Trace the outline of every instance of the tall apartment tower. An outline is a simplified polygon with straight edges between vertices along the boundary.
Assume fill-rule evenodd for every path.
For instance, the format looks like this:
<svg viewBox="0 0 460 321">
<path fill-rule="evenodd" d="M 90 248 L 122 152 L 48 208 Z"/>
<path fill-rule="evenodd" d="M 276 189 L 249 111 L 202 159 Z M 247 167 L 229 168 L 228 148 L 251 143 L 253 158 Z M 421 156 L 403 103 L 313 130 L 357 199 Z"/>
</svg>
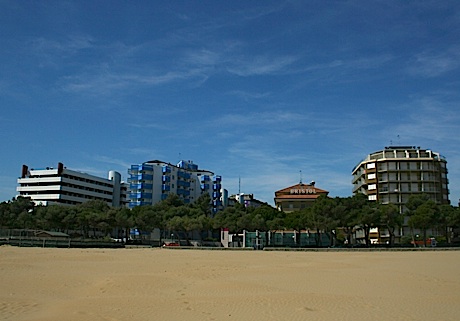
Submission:
<svg viewBox="0 0 460 321">
<path fill-rule="evenodd" d="M 205 193 L 210 195 L 212 202 L 212 209 L 213 213 L 223 209 L 227 193 L 222 187 L 222 177 L 210 171 L 198 169 L 198 166 L 191 161 L 181 161 L 176 165 L 157 160 L 153 160 L 132 166 L 128 171 L 129 176 L 128 181 L 130 185 L 130 197 L 129 208 L 141 205 L 152 205 L 167 198 L 169 194 L 176 194 L 187 204 L 192 203 Z"/>
<path fill-rule="evenodd" d="M 433 200 L 439 204 L 450 204 L 449 196 L 446 161 L 444 157 L 437 153 L 427 149 L 423 149 L 413 146 L 390 146 L 369 155 L 354 168 L 352 172 L 353 178 L 353 193 L 362 193 L 368 196 L 368 200 L 377 201 L 383 204 L 387 204 L 391 203 L 399 206 L 401 213 L 405 211 L 404 205 L 412 194 L 426 194 Z"/>
</svg>

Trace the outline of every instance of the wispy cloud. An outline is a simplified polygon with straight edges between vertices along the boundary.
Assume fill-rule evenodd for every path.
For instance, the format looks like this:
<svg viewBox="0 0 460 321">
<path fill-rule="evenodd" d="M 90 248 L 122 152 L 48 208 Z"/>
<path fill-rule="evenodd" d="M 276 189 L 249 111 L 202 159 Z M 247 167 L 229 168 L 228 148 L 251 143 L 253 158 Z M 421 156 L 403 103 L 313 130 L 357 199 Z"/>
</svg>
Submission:
<svg viewBox="0 0 460 321">
<path fill-rule="evenodd" d="M 199 49 L 197 50 L 186 50 L 182 59 L 184 64 L 191 66 L 213 66 L 219 64 L 221 60 L 221 56 L 218 52 L 207 49 Z"/>
<path fill-rule="evenodd" d="M 227 71 L 233 74 L 244 77 L 258 75 L 264 75 L 285 74 L 289 72 L 289 68 L 298 58 L 294 56 L 270 56 L 267 55 L 263 56 L 256 56 L 248 58 L 237 57 L 232 61 L 231 65 L 227 67 Z"/>
<path fill-rule="evenodd" d="M 258 127 L 259 126 L 265 126 L 271 124 L 280 124 L 287 123 L 291 126 L 295 124 L 309 119 L 311 115 L 308 113 L 300 113 L 285 111 L 278 112 L 274 111 L 268 111 L 266 112 L 247 112 L 242 114 L 234 113 L 227 114 L 221 115 L 211 122 L 211 124 L 222 126 L 229 126 L 229 127 L 250 125 Z"/>
<path fill-rule="evenodd" d="M 456 70 L 460 67 L 460 46 L 456 45 L 446 50 L 440 51 L 439 49 L 435 50 L 427 50 L 416 55 L 413 60 L 408 67 L 408 72 L 412 75 L 416 76 L 420 76 L 429 78 L 433 77 L 437 77 L 443 74 Z"/>
<path fill-rule="evenodd" d="M 98 156 L 94 156 L 94 160 L 98 161 L 99 162 L 109 164 L 116 165 L 123 168 L 129 168 L 131 164 L 128 162 L 124 160 L 103 155 L 96 155 Z"/>
<path fill-rule="evenodd" d="M 88 35 L 75 35 L 67 38 L 61 41 L 54 39 L 53 40 L 42 37 L 36 38 L 31 41 L 31 45 L 35 52 L 46 54 L 54 54 L 52 55 L 61 54 L 75 54 L 80 50 L 94 47 L 95 43 L 94 38 Z"/>
<path fill-rule="evenodd" d="M 459 131 L 460 116 L 451 105 L 452 103 L 437 100 L 432 97 L 419 98 L 402 108 L 410 111 L 408 119 L 404 122 L 400 122 L 394 127 L 393 131 L 398 134 L 404 139 L 408 141 L 436 142 L 438 144 L 442 142 L 455 141 L 460 145 L 460 137 L 452 134 Z M 458 104 L 458 102 L 453 103 Z"/>
<path fill-rule="evenodd" d="M 230 159 L 236 160 L 224 168 L 227 172 L 225 186 L 234 191 L 238 189 L 238 181 L 236 176 L 241 177 L 242 192 L 250 193 L 256 191 L 255 197 L 273 204 L 274 191 L 298 183 L 301 177 L 304 182 L 316 181 L 320 187 L 330 191 L 332 196 L 346 196 L 351 194 L 351 167 L 343 169 L 344 160 L 342 159 L 328 157 L 326 152 L 301 149 L 291 150 L 293 149 L 283 150 L 271 145 L 267 147 L 266 142 L 271 137 L 248 137 L 244 136 L 241 140 L 230 145 L 228 149 Z"/>
<path fill-rule="evenodd" d="M 262 99 L 267 98 L 271 96 L 271 93 L 269 92 L 257 93 L 259 92 L 252 92 L 240 90 L 235 90 L 231 91 L 227 94 L 239 97 L 245 101 L 255 100 L 258 99 Z"/>
<path fill-rule="evenodd" d="M 154 148 L 138 147 L 134 148 L 129 148 L 127 149 L 127 153 L 134 155 L 140 155 L 143 157 L 152 157 L 154 154 L 156 158 L 161 158 L 162 156 L 162 152 Z"/>
<path fill-rule="evenodd" d="M 139 123 L 129 123 L 128 126 L 131 127 L 139 129 L 146 129 L 165 130 L 171 127 L 166 124 L 162 123 L 150 123 L 152 122 L 147 123 L 143 123 L 137 122 Z"/>
<path fill-rule="evenodd" d="M 191 69 L 193 70 L 179 71 L 171 71 L 161 74 L 162 73 L 148 75 L 128 73 L 112 71 L 102 71 L 99 73 L 89 73 L 66 77 L 62 86 L 63 90 L 70 92 L 78 93 L 85 92 L 100 95 L 106 95 L 111 94 L 122 89 L 128 90 L 137 88 L 139 86 L 153 86 L 166 84 L 178 81 L 194 79 L 200 82 L 206 81 L 207 76 L 198 69 Z"/>
<path fill-rule="evenodd" d="M 246 9 L 244 11 L 238 12 L 238 14 L 242 19 L 247 20 L 256 20 L 262 17 L 264 17 L 271 14 L 276 13 L 284 9 L 286 5 L 286 3 L 282 2 L 276 2 L 273 6 L 272 4 L 268 5 L 263 5 L 250 10 Z"/>
</svg>

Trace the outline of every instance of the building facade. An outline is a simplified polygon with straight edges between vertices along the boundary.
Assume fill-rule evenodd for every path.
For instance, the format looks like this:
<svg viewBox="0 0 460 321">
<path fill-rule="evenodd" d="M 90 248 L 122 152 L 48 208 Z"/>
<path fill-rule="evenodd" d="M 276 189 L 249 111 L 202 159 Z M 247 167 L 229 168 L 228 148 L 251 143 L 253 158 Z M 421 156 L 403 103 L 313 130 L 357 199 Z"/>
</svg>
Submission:
<svg viewBox="0 0 460 321">
<path fill-rule="evenodd" d="M 330 193 L 327 191 L 316 187 L 314 181 L 309 184 L 300 183 L 280 190 L 275 192 L 275 205 L 278 210 L 283 211 L 287 213 L 297 211 L 312 206 L 316 199 L 322 195 L 326 196 Z"/>
<path fill-rule="evenodd" d="M 226 203 L 227 195 L 226 191 L 222 188 L 222 177 L 210 171 L 198 169 L 198 166 L 191 161 L 181 161 L 176 165 L 157 160 L 153 160 L 140 164 L 134 165 L 128 170 L 129 178 L 129 208 L 141 205 L 152 205 L 165 199 L 171 194 L 177 194 L 186 205 L 195 202 L 199 197 L 205 193 L 210 195 L 212 202 L 212 209 L 213 213 L 223 209 Z"/>
<path fill-rule="evenodd" d="M 267 203 L 259 200 L 255 198 L 253 194 L 238 193 L 240 194 L 238 194 L 233 195 L 229 196 L 228 201 L 228 205 L 231 206 L 235 206 L 236 202 L 241 204 L 245 206 L 243 207 L 260 207 L 266 205 L 270 206 Z"/>
<path fill-rule="evenodd" d="M 75 205 L 83 203 L 90 200 L 101 200 L 107 202 L 110 206 L 119 207 L 127 206 L 128 201 L 127 197 L 128 185 L 121 181 L 121 174 L 115 171 L 110 171 L 107 178 L 100 177 L 68 169 L 62 163 L 58 163 L 58 168 L 49 167 L 37 169 L 29 169 L 27 165 L 23 165 L 21 176 L 17 181 L 19 185 L 17 188 L 18 196 L 29 197 L 36 204 L 46 205 L 59 204 Z"/>
<path fill-rule="evenodd" d="M 404 205 L 408 200 L 411 195 L 423 194 L 427 195 L 438 204 L 450 204 L 449 197 L 446 160 L 440 154 L 427 149 L 423 149 L 413 146 L 392 146 L 368 155 L 365 159 L 356 165 L 352 172 L 353 178 L 353 193 L 361 193 L 367 195 L 368 199 L 372 201 L 377 201 L 383 204 L 393 204 L 398 205 L 402 214 L 405 210 Z"/>
</svg>

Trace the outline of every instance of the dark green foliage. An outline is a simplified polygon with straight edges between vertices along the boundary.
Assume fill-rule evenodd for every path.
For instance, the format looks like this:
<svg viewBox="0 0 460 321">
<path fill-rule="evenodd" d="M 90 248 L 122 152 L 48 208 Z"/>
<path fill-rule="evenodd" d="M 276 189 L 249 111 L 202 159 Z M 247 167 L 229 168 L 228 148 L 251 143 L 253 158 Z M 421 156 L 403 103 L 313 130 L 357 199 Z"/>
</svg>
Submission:
<svg viewBox="0 0 460 321">
<path fill-rule="evenodd" d="M 363 230 L 366 245 L 370 245 L 369 232 L 371 228 L 378 228 L 388 232 L 390 239 L 390 246 L 394 244 L 396 229 L 402 226 L 404 218 L 397 206 L 390 204 L 384 205 L 368 201 L 364 195 L 359 194 L 352 197 L 340 198 L 319 197 L 312 207 L 288 214 L 283 213 L 268 205 L 247 208 L 238 203 L 233 207 L 228 207 L 212 216 L 211 211 L 211 201 L 209 195 L 205 194 L 192 204 L 184 204 L 178 196 L 172 194 L 165 200 L 154 205 L 136 207 L 131 210 L 126 208 L 111 208 L 103 201 L 90 201 L 74 207 L 56 205 L 46 206 L 35 206 L 28 198 L 20 197 L 7 202 L 0 203 L 0 228 L 39 229 L 61 231 L 80 231 L 81 237 L 95 237 L 97 231 L 109 236 L 115 228 L 120 232 L 115 237 L 128 239 L 130 228 L 137 228 L 144 231 L 151 231 L 155 228 L 177 235 L 181 234 L 188 239 L 192 232 L 201 232 L 224 228 L 228 228 L 231 233 L 240 233 L 244 230 L 251 231 L 258 230 L 262 232 L 289 229 L 298 231 L 307 230 L 314 232 L 317 239 L 317 245 L 321 245 L 321 235 L 325 233 L 330 236 L 330 245 L 338 245 L 344 242 L 351 244 L 353 233 L 359 230 Z M 420 229 L 425 240 L 427 229 L 437 228 L 442 232 L 447 243 L 451 241 L 452 228 L 460 228 L 460 212 L 458 208 L 448 205 L 438 205 L 422 195 L 411 197 L 406 205 L 409 218 L 408 223 L 410 227 Z M 301 240 L 295 240 L 299 245 Z"/>
</svg>

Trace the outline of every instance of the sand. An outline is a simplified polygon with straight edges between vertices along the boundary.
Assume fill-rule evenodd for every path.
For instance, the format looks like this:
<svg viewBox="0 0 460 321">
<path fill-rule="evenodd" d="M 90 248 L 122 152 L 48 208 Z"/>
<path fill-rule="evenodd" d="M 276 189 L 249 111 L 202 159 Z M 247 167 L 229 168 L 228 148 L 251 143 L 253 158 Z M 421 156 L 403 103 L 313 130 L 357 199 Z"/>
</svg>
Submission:
<svg viewBox="0 0 460 321">
<path fill-rule="evenodd" d="M 0 250 L 0 320 L 198 320 L 433 320 L 460 320 L 460 251 L 372 252 L 279 252 L 257 251 L 221 251 L 162 249 L 51 249 L 2 246 Z"/>
</svg>

